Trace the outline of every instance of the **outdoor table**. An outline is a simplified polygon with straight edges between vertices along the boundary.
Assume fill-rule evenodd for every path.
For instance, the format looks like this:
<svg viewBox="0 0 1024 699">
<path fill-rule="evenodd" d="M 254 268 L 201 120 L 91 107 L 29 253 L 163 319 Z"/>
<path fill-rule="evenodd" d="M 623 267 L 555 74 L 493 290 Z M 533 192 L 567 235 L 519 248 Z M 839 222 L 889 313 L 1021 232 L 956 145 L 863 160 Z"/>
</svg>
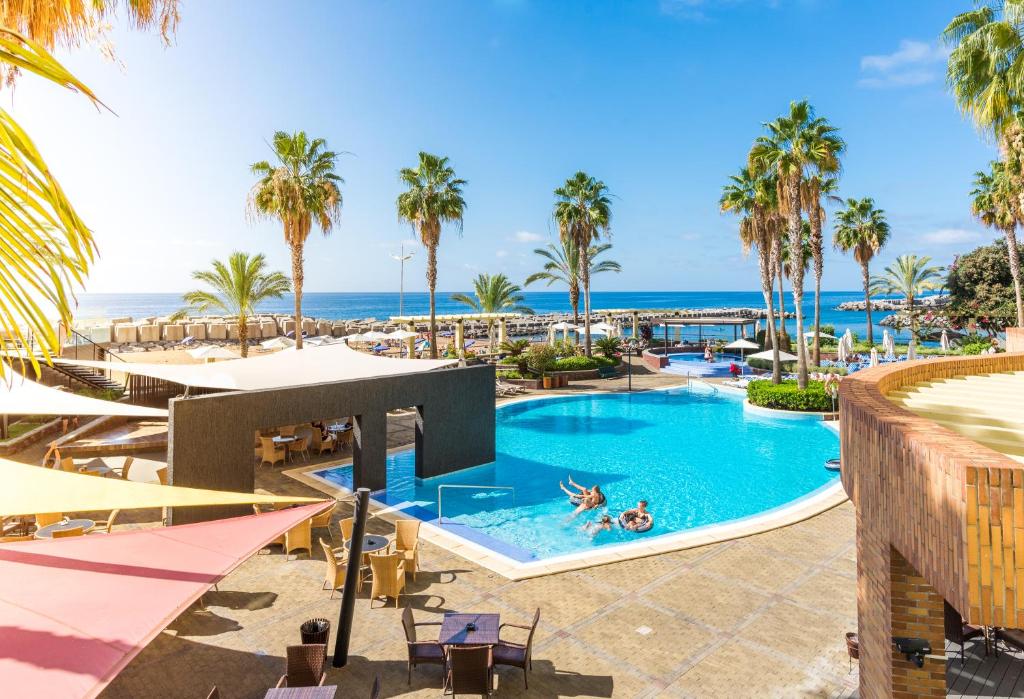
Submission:
<svg viewBox="0 0 1024 699">
<path fill-rule="evenodd" d="M 274 688 L 268 689 L 264 699 L 334 699 L 338 688 L 335 684 L 326 686 L 310 687 L 296 687 Z"/>
<path fill-rule="evenodd" d="M 327 426 L 327 430 L 332 433 L 340 433 L 348 431 L 352 429 L 352 425 L 348 423 L 338 423 Z"/>
<path fill-rule="evenodd" d="M 496 645 L 499 641 L 499 614 L 472 614 L 446 613 L 441 628 L 438 641 L 440 645 L 470 646 L 475 645 Z M 471 623 L 477 627 L 472 631 L 467 631 L 466 626 Z"/>
<path fill-rule="evenodd" d="M 363 555 L 373 553 L 381 550 L 387 548 L 390 542 L 388 538 L 380 535 L 366 535 L 363 539 L 363 546 L 362 551 Z M 344 544 L 346 549 L 351 549 L 351 539 Z"/>
<path fill-rule="evenodd" d="M 271 438 L 275 445 L 285 446 L 285 461 L 289 461 L 289 449 L 287 448 L 290 444 L 298 441 L 298 436 L 283 436 L 279 435 Z"/>
<path fill-rule="evenodd" d="M 104 477 L 117 476 L 117 472 L 111 468 L 100 458 L 94 458 L 85 465 L 78 468 L 79 473 L 99 474 Z"/>
<path fill-rule="evenodd" d="M 90 519 L 73 519 L 60 522 L 40 528 L 36 531 L 34 536 L 38 539 L 53 538 L 53 532 L 58 530 L 63 531 L 77 527 L 82 527 L 85 533 L 87 533 L 95 528 L 95 521 Z"/>
</svg>

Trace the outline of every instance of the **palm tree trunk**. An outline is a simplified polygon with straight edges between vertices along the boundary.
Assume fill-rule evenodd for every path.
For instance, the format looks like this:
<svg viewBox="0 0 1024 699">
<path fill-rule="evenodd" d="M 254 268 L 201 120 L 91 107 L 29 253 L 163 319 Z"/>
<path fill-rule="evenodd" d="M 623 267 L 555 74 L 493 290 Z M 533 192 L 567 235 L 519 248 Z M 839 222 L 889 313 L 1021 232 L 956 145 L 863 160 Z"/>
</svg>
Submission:
<svg viewBox="0 0 1024 699">
<path fill-rule="evenodd" d="M 873 345 L 873 329 L 871 315 L 870 277 L 868 261 L 862 262 L 862 280 L 865 297 L 867 330 L 867 342 L 869 346 Z"/>
<path fill-rule="evenodd" d="M 785 316 L 786 314 L 784 296 L 784 279 L 783 268 L 781 258 L 781 254 L 779 254 L 775 262 L 779 287 L 778 291 L 779 303 L 779 321 L 778 338 L 780 339 L 787 334 L 786 329 Z"/>
<path fill-rule="evenodd" d="M 584 340 L 585 356 L 592 357 L 591 336 L 591 331 L 590 284 L 588 239 L 580 245 L 579 260 L 579 273 L 583 288 L 584 306 L 584 325 L 585 329 Z"/>
<path fill-rule="evenodd" d="M 427 267 L 426 271 L 429 294 L 429 332 L 430 356 L 433 360 L 438 358 L 437 347 L 436 318 L 436 312 L 435 295 L 437 276 L 437 244 L 427 245 Z M 462 348 L 456 348 L 457 353 L 461 352 Z"/>
<path fill-rule="evenodd" d="M 821 365 L 820 352 L 821 298 L 821 283 L 823 272 L 822 227 L 822 213 L 820 206 L 814 213 L 811 232 L 811 243 L 815 283 L 814 292 L 815 296 L 814 307 L 814 325 L 813 364 L 817 367 Z"/>
<path fill-rule="evenodd" d="M 569 292 L 570 302 L 573 313 L 573 325 L 579 325 L 579 299 L 580 293 L 578 284 L 569 287 Z"/>
<path fill-rule="evenodd" d="M 242 314 L 238 316 L 240 349 L 240 356 L 243 358 L 247 358 L 248 354 L 248 330 L 247 325 L 248 317 Z"/>
<path fill-rule="evenodd" d="M 796 316 L 796 329 L 795 334 L 797 346 L 798 368 L 797 372 L 798 388 L 802 390 L 806 389 L 808 378 L 808 368 L 806 346 L 803 337 L 803 310 L 802 306 L 804 269 L 803 264 L 803 240 L 801 227 L 799 179 L 795 177 L 788 190 L 789 201 L 788 222 L 790 237 L 791 283 Z"/>
<path fill-rule="evenodd" d="M 291 245 L 291 258 L 294 295 L 295 349 L 299 350 L 303 348 L 302 333 L 302 312 L 301 307 L 303 283 L 303 242 L 299 241 L 294 241 Z"/>
<path fill-rule="evenodd" d="M 1024 302 L 1022 302 L 1021 273 L 1019 251 L 1015 235 L 1015 229 L 1009 228 L 1004 231 L 1007 243 L 1010 269 L 1014 285 L 1015 299 L 1017 318 L 1017 327 L 1024 327 Z"/>
<path fill-rule="evenodd" d="M 767 325 L 765 337 L 772 339 L 773 362 L 772 367 L 772 384 L 779 384 L 781 380 L 781 368 L 779 358 L 779 343 L 775 333 L 775 321 L 773 301 L 774 258 L 777 250 L 778 244 L 774 241 L 766 252 L 763 247 L 759 246 L 759 260 L 762 289 L 767 310 Z"/>
</svg>

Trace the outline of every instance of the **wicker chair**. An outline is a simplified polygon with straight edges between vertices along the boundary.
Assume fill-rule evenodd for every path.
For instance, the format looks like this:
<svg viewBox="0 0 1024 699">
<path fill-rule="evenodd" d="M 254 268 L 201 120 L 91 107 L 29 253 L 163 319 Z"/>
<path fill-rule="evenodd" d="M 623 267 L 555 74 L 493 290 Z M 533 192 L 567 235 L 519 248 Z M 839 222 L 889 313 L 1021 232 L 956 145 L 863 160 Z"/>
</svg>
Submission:
<svg viewBox="0 0 1024 699">
<path fill-rule="evenodd" d="M 311 439 L 309 434 L 297 435 L 296 440 L 287 444 L 287 449 L 289 454 L 301 454 L 307 462 L 309 459 L 309 447 Z"/>
<path fill-rule="evenodd" d="M 266 437 L 261 437 L 260 439 L 262 446 L 262 459 L 260 465 L 268 464 L 272 467 L 278 463 L 284 464 L 286 456 L 286 450 L 283 446 L 279 446 L 275 444 L 272 438 Z"/>
<path fill-rule="evenodd" d="M 331 592 L 331 599 L 337 590 L 343 587 L 347 572 L 347 561 L 339 559 L 326 542 L 321 537 L 319 541 L 324 551 L 325 559 L 327 564 L 326 577 L 323 587 L 325 590 L 329 588 Z"/>
<path fill-rule="evenodd" d="M 278 432 L 280 436 L 294 436 L 296 431 L 296 425 L 289 425 L 287 426 L 283 426 L 278 428 Z"/>
<path fill-rule="evenodd" d="M 502 628 L 507 627 L 525 630 L 529 633 L 524 644 L 499 639 L 499 643 L 493 648 L 493 664 L 522 668 L 524 675 L 524 686 L 528 689 L 527 671 L 532 669 L 532 642 L 540 617 L 540 608 L 537 608 L 532 623 L 528 626 L 513 624 L 502 624 L 499 628 L 499 635 Z"/>
<path fill-rule="evenodd" d="M 119 513 L 119 509 L 114 509 L 110 514 L 106 520 L 95 522 L 95 528 L 89 533 L 92 534 L 104 533 L 109 534 Z"/>
<path fill-rule="evenodd" d="M 5 535 L 0 537 L 0 543 L 7 543 L 25 541 L 30 541 L 34 540 L 34 537 L 30 535 Z"/>
<path fill-rule="evenodd" d="M 84 528 L 80 526 L 77 526 L 62 530 L 55 530 L 51 533 L 53 538 L 66 538 L 82 536 L 85 534 Z"/>
<path fill-rule="evenodd" d="M 405 581 L 404 560 L 402 554 L 371 554 L 369 558 L 372 571 L 371 608 L 374 599 L 391 597 L 395 599 L 396 609 L 399 604 L 399 596 L 405 587 Z"/>
<path fill-rule="evenodd" d="M 407 681 L 411 685 L 411 672 L 418 664 L 435 664 L 444 666 L 446 661 L 444 649 L 436 640 L 425 641 L 417 639 L 416 628 L 422 626 L 441 626 L 441 622 L 415 622 L 412 610 L 408 605 L 403 611 L 402 622 L 407 641 L 408 657 L 408 666 Z"/>
<path fill-rule="evenodd" d="M 287 654 L 287 665 L 286 674 L 281 676 L 276 686 L 277 688 L 288 687 L 299 687 L 322 686 L 326 678 L 325 668 L 327 648 L 325 644 L 305 644 L 294 646 L 288 646 L 286 650 Z"/>
<path fill-rule="evenodd" d="M 446 689 L 451 691 L 453 698 L 462 693 L 490 695 L 493 687 L 493 667 L 492 648 L 488 646 L 454 646 L 449 650 L 448 659 L 448 670 L 446 682 Z"/>
<path fill-rule="evenodd" d="M 62 470 L 67 472 L 78 473 L 78 467 L 74 463 L 73 457 L 62 457 L 60 460 L 60 465 Z"/>
<path fill-rule="evenodd" d="M 395 522 L 394 552 L 401 554 L 405 563 L 405 569 L 407 573 L 411 572 L 415 582 L 418 566 L 418 539 L 421 521 L 416 519 L 402 519 Z"/>
<path fill-rule="evenodd" d="M 128 480 L 131 467 L 134 461 L 134 456 L 127 456 L 124 461 L 120 473 L 120 477 L 124 480 Z"/>
<path fill-rule="evenodd" d="M 330 525 L 332 516 L 337 506 L 337 501 L 335 501 L 330 508 L 312 518 L 311 523 L 311 529 L 327 529 L 333 543 L 334 537 L 333 531 L 331 531 Z"/>
<path fill-rule="evenodd" d="M 348 544 L 352 538 L 354 526 L 354 517 L 349 517 L 338 520 L 338 525 L 341 535 L 343 545 Z"/>
<path fill-rule="evenodd" d="M 63 518 L 63 513 L 41 513 L 35 515 L 35 523 L 37 528 L 41 528 L 53 524 L 60 522 Z"/>
<path fill-rule="evenodd" d="M 311 436 L 312 439 L 311 448 L 321 456 L 324 452 L 333 452 L 336 447 L 336 443 L 333 437 L 329 436 L 325 439 L 323 438 L 320 428 L 313 428 Z"/>
<path fill-rule="evenodd" d="M 311 520 L 305 520 L 286 532 L 284 536 L 285 540 L 284 544 L 284 548 L 286 555 L 290 555 L 292 551 L 301 550 L 306 550 L 310 555 L 312 551 L 311 534 Z"/>
</svg>

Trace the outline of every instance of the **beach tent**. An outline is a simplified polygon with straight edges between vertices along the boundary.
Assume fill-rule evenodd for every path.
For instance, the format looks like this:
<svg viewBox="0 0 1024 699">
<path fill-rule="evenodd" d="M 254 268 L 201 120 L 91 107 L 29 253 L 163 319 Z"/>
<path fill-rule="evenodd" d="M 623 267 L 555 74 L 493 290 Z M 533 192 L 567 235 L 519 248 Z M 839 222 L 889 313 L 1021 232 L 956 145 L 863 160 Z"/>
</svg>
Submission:
<svg viewBox="0 0 1024 699">
<path fill-rule="evenodd" d="M 167 410 L 133 405 L 126 403 L 97 399 L 39 384 L 8 368 L 0 385 L 0 415 L 59 415 L 98 416 L 150 417 L 167 418 Z"/>
<path fill-rule="evenodd" d="M 236 361 L 197 365 L 153 364 L 61 359 L 55 361 L 67 364 L 104 369 L 120 373 L 138 374 L 187 386 L 227 390 L 255 390 L 307 385 L 343 380 L 398 375 L 427 371 L 456 364 L 456 360 L 425 360 L 376 357 L 350 348 L 345 342 L 295 351 L 289 350 Z"/>
<path fill-rule="evenodd" d="M 771 361 L 773 360 L 773 350 L 768 350 L 747 356 L 747 359 L 761 359 Z M 798 357 L 780 350 L 779 357 L 781 362 L 797 361 Z"/>
<path fill-rule="evenodd" d="M 724 349 L 736 349 L 740 350 L 742 359 L 744 350 L 757 349 L 760 347 L 755 343 L 745 339 L 740 339 L 724 346 Z"/>
<path fill-rule="evenodd" d="M 240 356 L 223 347 L 218 345 L 204 345 L 202 346 L 187 350 L 187 354 L 196 359 L 211 361 L 219 359 L 226 360 L 236 359 Z"/>
<path fill-rule="evenodd" d="M 264 349 L 270 350 L 277 349 L 285 349 L 294 347 L 296 343 L 293 339 L 285 337 L 276 337 L 260 343 L 260 346 Z"/>
<path fill-rule="evenodd" d="M 53 512 L 81 512 L 107 510 L 218 505 L 234 505 L 317 502 L 316 498 L 284 496 L 211 490 L 138 482 L 113 478 L 105 478 L 30 465 L 0 458 L 0 516 L 23 515 Z"/>
<path fill-rule="evenodd" d="M 324 509 L 326 502 L 267 513 L 187 525 L 120 531 L 109 534 L 0 544 L 0 627 L 0 669 L 4 696 L 40 699 L 71 699 L 97 696 L 124 667 L 171 622 L 213 586 L 268 543 Z"/>
</svg>

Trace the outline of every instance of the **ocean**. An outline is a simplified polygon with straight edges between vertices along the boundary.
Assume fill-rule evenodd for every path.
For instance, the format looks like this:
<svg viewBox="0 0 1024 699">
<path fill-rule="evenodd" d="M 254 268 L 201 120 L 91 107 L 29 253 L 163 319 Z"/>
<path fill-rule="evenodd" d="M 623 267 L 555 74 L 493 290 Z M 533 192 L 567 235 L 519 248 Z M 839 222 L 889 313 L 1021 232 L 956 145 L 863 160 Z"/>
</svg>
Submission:
<svg viewBox="0 0 1024 699">
<path fill-rule="evenodd" d="M 593 309 L 672 309 L 679 308 L 696 309 L 730 307 L 763 307 L 763 295 L 758 291 L 594 291 L 591 295 Z M 331 319 L 386 319 L 399 313 L 399 294 L 395 292 L 306 292 L 303 298 L 303 311 L 308 317 Z M 131 316 L 137 318 L 170 314 L 182 307 L 181 295 L 172 293 L 140 293 L 94 294 L 84 293 L 79 296 L 75 318 L 85 320 Z M 836 306 L 842 302 L 863 300 L 862 291 L 829 291 L 822 293 L 822 323 L 833 325 L 839 334 L 848 328 L 862 338 L 866 333 L 866 321 L 864 312 L 837 311 Z M 570 311 L 567 292 L 563 291 L 525 291 L 525 304 L 538 313 Z M 405 292 L 404 311 L 406 315 L 428 314 L 429 298 L 427 292 Z M 467 306 L 451 300 L 452 292 L 437 292 L 437 310 L 439 314 L 469 312 Z M 289 295 L 260 305 L 261 313 L 291 314 L 293 298 Z M 813 293 L 804 293 L 805 326 L 809 330 L 813 319 Z M 890 313 L 875 311 L 872 318 L 879 338 L 882 329 L 876 324 Z M 788 292 L 785 296 L 788 311 L 793 312 L 792 295 Z M 794 321 L 788 320 L 787 324 L 791 335 Z"/>
</svg>

